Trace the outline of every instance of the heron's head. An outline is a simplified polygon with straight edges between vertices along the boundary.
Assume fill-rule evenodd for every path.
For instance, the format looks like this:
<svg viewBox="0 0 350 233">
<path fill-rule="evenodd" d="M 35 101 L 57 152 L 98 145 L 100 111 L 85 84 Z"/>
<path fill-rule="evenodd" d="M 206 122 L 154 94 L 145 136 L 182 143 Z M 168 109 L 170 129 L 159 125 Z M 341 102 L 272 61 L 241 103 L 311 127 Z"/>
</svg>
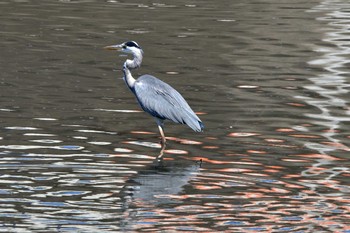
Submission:
<svg viewBox="0 0 350 233">
<path fill-rule="evenodd" d="M 104 47 L 105 49 L 110 50 L 117 50 L 125 53 L 136 54 L 143 53 L 143 51 L 139 45 L 134 41 L 130 41 L 117 45 L 113 45 Z"/>
</svg>

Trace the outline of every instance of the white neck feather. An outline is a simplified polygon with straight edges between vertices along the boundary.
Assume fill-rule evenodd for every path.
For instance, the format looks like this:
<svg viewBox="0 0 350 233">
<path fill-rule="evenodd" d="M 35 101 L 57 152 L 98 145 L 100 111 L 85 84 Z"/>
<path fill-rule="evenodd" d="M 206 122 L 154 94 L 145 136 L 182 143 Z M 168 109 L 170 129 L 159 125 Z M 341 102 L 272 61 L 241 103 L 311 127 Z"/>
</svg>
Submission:
<svg viewBox="0 0 350 233">
<path fill-rule="evenodd" d="M 124 76 L 124 80 L 129 88 L 132 90 L 134 87 L 136 80 L 133 78 L 131 73 L 130 70 L 133 69 L 139 68 L 141 65 L 143 56 L 142 55 L 142 51 L 135 51 L 131 54 L 133 54 L 133 60 L 127 59 L 124 64 L 123 67 Z"/>
</svg>

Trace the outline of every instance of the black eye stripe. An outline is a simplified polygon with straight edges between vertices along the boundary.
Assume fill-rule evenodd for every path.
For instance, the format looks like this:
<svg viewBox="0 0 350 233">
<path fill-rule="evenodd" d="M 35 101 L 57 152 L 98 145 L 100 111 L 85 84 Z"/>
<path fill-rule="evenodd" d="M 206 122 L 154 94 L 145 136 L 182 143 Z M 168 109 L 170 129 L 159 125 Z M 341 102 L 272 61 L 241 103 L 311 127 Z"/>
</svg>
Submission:
<svg viewBox="0 0 350 233">
<path fill-rule="evenodd" d="M 141 49 L 136 43 L 132 41 L 129 41 L 125 43 L 126 46 L 131 47 L 135 47 Z"/>
</svg>

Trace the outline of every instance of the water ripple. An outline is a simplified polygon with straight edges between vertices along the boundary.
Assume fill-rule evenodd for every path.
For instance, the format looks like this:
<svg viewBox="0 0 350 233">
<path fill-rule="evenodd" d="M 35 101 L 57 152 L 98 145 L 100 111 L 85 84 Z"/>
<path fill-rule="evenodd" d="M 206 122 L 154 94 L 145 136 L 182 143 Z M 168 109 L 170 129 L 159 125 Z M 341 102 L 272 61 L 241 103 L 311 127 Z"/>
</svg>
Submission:
<svg viewBox="0 0 350 233">
<path fill-rule="evenodd" d="M 41 149 L 47 149 L 64 150 L 80 150 L 84 149 L 84 147 L 71 145 L 55 146 L 44 146 L 26 145 L 1 145 L 0 148 L 4 149 L 19 150 L 24 150 Z"/>
<path fill-rule="evenodd" d="M 341 0 L 304 1 L 300 2 L 270 0 L 257 2 L 227 1 L 223 5 L 213 1 L 177 1 L 176 4 L 143 2 L 135 3 L 115 1 L 77 0 L 43 1 L 20 1 L 2 0 L 0 4 L 1 33 L 2 73 L 0 83 L 2 102 L 0 136 L 0 232 L 281 232 L 349 232 L 349 125 L 349 84 L 347 75 L 349 70 L 349 21 L 348 2 Z M 166 122 L 167 147 L 162 150 L 156 125 L 135 103 L 135 98 L 123 84 L 121 66 L 127 56 L 103 51 L 105 44 L 120 42 L 125 39 L 137 40 L 142 45 L 147 57 L 139 73 L 151 73 L 174 86 L 183 94 L 206 125 L 205 133 L 196 133 L 182 125 Z M 155 160 L 159 154 L 163 154 L 163 159 Z"/>
</svg>

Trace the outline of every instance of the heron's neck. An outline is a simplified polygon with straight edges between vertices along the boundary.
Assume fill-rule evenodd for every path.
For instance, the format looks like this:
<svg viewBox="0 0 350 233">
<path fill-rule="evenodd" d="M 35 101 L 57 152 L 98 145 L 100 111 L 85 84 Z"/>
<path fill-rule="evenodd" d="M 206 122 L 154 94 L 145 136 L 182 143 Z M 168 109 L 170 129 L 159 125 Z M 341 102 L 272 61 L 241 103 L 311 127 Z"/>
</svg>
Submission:
<svg viewBox="0 0 350 233">
<path fill-rule="evenodd" d="M 124 62 L 124 66 L 125 66 L 129 69 L 135 69 L 140 67 L 142 62 L 143 56 L 141 51 L 136 51 L 132 53 L 133 55 L 133 60 L 127 59 L 125 63 Z"/>
<path fill-rule="evenodd" d="M 125 62 L 123 67 L 124 79 L 125 82 L 130 89 L 133 90 L 135 83 L 136 80 L 133 77 L 130 71 L 126 65 L 127 62 Z"/>
<path fill-rule="evenodd" d="M 137 52 L 133 53 L 133 60 L 127 59 L 124 64 L 123 67 L 124 76 L 124 80 L 129 88 L 132 89 L 134 88 L 135 82 L 136 80 L 133 78 L 131 73 L 130 70 L 133 69 L 139 68 L 141 66 L 143 55 L 142 57 L 142 52 Z"/>
</svg>

